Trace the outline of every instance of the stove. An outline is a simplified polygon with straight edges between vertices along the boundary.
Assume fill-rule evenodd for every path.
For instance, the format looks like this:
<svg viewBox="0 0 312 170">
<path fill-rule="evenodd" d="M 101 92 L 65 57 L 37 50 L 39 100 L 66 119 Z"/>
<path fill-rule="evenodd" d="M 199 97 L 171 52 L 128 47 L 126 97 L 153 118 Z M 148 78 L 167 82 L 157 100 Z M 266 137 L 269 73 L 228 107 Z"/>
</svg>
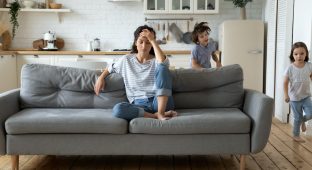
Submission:
<svg viewBox="0 0 312 170">
<path fill-rule="evenodd" d="M 113 49 L 113 51 L 131 51 L 131 49 Z"/>
</svg>

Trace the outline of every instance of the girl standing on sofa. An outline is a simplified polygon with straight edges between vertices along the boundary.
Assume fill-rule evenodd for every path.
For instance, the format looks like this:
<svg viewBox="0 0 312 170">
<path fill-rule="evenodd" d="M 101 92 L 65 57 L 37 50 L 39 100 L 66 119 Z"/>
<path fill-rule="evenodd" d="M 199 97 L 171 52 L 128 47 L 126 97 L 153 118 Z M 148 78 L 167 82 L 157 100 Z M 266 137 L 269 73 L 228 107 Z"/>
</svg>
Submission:
<svg viewBox="0 0 312 170">
<path fill-rule="evenodd" d="M 196 44 L 191 51 L 191 67 L 195 69 L 207 68 L 211 68 L 211 62 L 210 64 L 211 55 L 216 64 L 217 68 L 222 66 L 217 56 L 217 53 L 221 51 L 216 51 L 216 47 L 212 44 L 208 43 L 209 34 L 211 30 L 209 26 L 208 27 L 207 22 L 202 22 L 200 23 L 195 25 L 194 29 L 192 33 L 192 41 Z"/>
<path fill-rule="evenodd" d="M 293 44 L 289 58 L 290 58 L 291 63 L 285 71 L 284 84 L 284 92 L 285 100 L 287 103 L 289 102 L 294 114 L 293 139 L 298 142 L 305 142 L 300 136 L 300 124 L 301 126 L 302 132 L 306 132 L 306 128 L 305 121 L 312 119 L 312 105 L 310 88 L 310 84 L 312 73 L 312 63 L 308 62 L 309 58 L 308 50 L 306 45 L 302 42 L 297 42 Z M 306 113 L 303 116 L 303 110 Z"/>
<path fill-rule="evenodd" d="M 113 109 L 113 116 L 129 120 L 139 117 L 155 118 L 156 119 L 165 120 L 177 115 L 177 112 L 173 111 L 174 107 L 174 104 L 172 96 L 172 80 L 169 68 L 169 61 L 160 48 L 156 41 L 155 31 L 150 27 L 145 25 L 137 28 L 134 34 L 134 38 L 131 53 L 120 58 L 117 62 L 113 63 L 107 67 L 97 80 L 94 89 L 97 96 L 105 87 L 105 78 L 111 73 L 118 73 L 122 76 L 125 85 L 126 93 L 129 102 L 124 102 L 116 104 Z"/>
</svg>

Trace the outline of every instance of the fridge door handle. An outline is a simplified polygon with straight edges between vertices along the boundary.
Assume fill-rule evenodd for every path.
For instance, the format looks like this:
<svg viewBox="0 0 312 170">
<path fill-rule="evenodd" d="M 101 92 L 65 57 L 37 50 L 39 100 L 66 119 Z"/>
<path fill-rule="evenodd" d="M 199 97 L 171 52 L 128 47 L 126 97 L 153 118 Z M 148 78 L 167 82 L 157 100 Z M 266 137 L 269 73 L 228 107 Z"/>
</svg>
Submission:
<svg viewBox="0 0 312 170">
<path fill-rule="evenodd" d="M 248 53 L 251 54 L 261 54 L 262 52 L 262 50 L 249 50 Z"/>
</svg>

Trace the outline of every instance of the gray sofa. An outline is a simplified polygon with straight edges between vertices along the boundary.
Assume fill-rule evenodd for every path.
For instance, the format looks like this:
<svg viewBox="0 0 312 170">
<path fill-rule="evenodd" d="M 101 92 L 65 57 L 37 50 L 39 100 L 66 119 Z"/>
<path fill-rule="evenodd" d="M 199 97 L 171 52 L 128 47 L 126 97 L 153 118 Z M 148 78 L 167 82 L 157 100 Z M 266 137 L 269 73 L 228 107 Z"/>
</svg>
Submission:
<svg viewBox="0 0 312 170">
<path fill-rule="evenodd" d="M 29 64 L 22 67 L 21 81 L 21 88 L 0 94 L 0 154 L 12 155 L 12 169 L 18 169 L 19 155 L 166 155 L 196 155 L 219 154 L 241 154 L 241 169 L 244 169 L 245 154 L 260 152 L 265 147 L 270 133 L 273 109 L 273 99 L 259 92 L 253 90 L 243 89 L 243 73 L 240 65 L 231 65 L 216 69 L 209 69 L 202 71 L 186 69 L 173 70 L 173 93 L 176 109 L 180 115 L 167 121 L 147 118 L 137 118 L 130 121 L 112 117 L 112 108 L 117 102 L 127 101 L 122 78 L 117 74 L 112 74 L 107 77 L 105 90 L 97 97 L 93 92 L 93 86 L 99 74 L 97 71 L 36 64 Z"/>
</svg>

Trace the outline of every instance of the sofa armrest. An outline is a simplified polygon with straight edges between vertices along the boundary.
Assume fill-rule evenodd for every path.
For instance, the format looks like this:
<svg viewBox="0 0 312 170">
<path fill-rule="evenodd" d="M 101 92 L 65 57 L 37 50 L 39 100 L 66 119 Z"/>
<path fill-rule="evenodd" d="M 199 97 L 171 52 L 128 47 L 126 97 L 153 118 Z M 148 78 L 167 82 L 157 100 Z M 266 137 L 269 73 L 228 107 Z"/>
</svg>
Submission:
<svg viewBox="0 0 312 170">
<path fill-rule="evenodd" d="M 251 152 L 254 153 L 260 152 L 265 146 L 267 143 L 270 134 L 272 119 L 274 108 L 274 102 L 272 98 L 266 95 L 255 90 L 245 89 L 245 96 L 244 101 L 243 112 L 247 114 L 251 119 L 252 124 L 251 127 Z"/>
<path fill-rule="evenodd" d="M 5 123 L 6 119 L 10 116 L 18 112 L 20 109 L 19 101 L 20 91 L 19 89 L 16 89 L 2 93 L 0 93 L 0 124 L 1 122 L 0 131 L 0 155 L 6 154 L 6 140 Z"/>
</svg>

